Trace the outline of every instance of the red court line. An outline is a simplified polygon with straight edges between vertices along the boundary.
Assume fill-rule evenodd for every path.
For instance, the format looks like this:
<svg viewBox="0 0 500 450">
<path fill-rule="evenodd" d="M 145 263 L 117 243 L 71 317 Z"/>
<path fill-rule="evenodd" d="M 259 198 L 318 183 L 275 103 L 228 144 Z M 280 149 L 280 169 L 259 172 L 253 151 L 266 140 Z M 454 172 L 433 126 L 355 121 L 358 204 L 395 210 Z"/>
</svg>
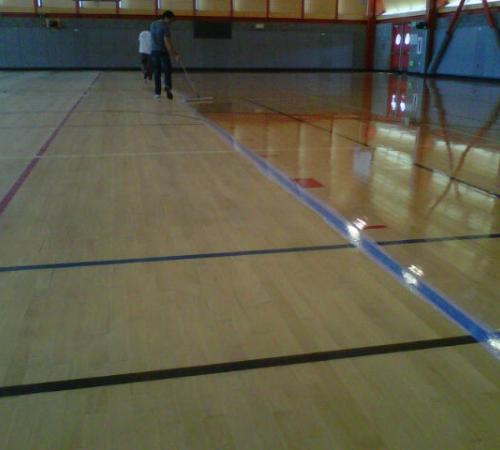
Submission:
<svg viewBox="0 0 500 450">
<path fill-rule="evenodd" d="M 45 153 L 71 115 L 79 105 L 91 88 L 96 82 L 101 73 L 98 73 L 96 77 L 81 95 L 72 107 L 67 113 L 61 122 L 51 134 L 44 144 L 40 148 L 35 156 L 26 167 L 10 189 L 0 202 L 0 215 L 2 214 L 24 183 L 39 161 L 41 156 Z"/>
<path fill-rule="evenodd" d="M 363 230 L 378 229 L 383 229 L 388 228 L 387 225 L 380 224 L 378 225 L 368 225 L 363 228 Z"/>
</svg>

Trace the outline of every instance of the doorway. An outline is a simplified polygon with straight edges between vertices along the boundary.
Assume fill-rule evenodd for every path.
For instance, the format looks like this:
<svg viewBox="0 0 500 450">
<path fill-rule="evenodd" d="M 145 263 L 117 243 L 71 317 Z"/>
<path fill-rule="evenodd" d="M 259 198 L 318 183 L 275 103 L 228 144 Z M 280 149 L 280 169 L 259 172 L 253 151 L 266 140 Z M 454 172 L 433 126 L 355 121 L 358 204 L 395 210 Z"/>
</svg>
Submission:
<svg viewBox="0 0 500 450">
<path fill-rule="evenodd" d="M 410 22 L 405 24 L 393 24 L 392 36 L 390 69 L 393 71 L 399 71 L 406 72 L 408 69 L 410 52 L 411 28 Z"/>
</svg>

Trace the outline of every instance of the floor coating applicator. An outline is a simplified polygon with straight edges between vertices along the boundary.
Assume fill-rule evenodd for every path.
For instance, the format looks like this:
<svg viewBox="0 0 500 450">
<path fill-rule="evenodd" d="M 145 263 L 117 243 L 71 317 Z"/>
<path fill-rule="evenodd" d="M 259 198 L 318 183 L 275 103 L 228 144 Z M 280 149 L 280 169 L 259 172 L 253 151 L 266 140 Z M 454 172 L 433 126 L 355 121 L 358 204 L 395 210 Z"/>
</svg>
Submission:
<svg viewBox="0 0 500 450">
<path fill-rule="evenodd" d="M 214 101 L 214 97 L 202 97 L 199 92 L 189 75 L 181 59 L 179 63 L 183 71 L 187 81 L 191 88 L 191 89 L 195 95 L 195 97 L 191 97 L 186 99 L 185 102 L 188 103 L 210 103 Z"/>
</svg>

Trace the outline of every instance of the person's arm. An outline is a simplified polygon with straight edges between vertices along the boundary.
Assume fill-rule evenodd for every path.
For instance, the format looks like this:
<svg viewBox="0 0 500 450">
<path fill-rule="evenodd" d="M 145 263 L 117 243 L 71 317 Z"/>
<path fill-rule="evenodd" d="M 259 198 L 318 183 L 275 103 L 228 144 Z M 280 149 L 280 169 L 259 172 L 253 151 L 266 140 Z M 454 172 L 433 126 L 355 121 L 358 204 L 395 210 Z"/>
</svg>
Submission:
<svg viewBox="0 0 500 450">
<path fill-rule="evenodd" d="M 178 62 L 179 62 L 180 58 L 180 56 L 176 50 L 174 48 L 170 37 L 165 36 L 164 39 L 165 45 L 170 55 Z"/>
</svg>

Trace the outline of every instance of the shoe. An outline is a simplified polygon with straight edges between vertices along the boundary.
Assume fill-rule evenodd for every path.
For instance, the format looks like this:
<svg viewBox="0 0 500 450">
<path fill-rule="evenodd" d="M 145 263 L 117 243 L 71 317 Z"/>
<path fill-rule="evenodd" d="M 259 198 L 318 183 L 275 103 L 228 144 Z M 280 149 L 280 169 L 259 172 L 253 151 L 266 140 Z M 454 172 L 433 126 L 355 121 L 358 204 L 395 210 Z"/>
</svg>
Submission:
<svg viewBox="0 0 500 450">
<path fill-rule="evenodd" d="M 172 90 L 167 90 L 166 93 L 168 99 L 171 100 L 173 99 L 173 95 L 171 91 Z"/>
<path fill-rule="evenodd" d="M 159 94 L 155 94 L 154 97 L 156 100 L 160 100 L 161 96 Z"/>
</svg>

